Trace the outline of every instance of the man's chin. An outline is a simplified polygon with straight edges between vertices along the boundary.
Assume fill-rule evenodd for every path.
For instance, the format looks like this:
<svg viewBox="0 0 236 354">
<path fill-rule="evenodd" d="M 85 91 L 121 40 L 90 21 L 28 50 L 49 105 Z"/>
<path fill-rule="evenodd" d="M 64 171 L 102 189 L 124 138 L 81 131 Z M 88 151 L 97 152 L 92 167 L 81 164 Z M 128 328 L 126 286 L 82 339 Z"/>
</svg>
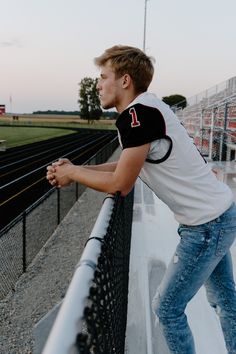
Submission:
<svg viewBox="0 0 236 354">
<path fill-rule="evenodd" d="M 105 109 L 109 109 L 114 108 L 114 105 L 109 104 L 101 103 L 102 108 Z"/>
</svg>

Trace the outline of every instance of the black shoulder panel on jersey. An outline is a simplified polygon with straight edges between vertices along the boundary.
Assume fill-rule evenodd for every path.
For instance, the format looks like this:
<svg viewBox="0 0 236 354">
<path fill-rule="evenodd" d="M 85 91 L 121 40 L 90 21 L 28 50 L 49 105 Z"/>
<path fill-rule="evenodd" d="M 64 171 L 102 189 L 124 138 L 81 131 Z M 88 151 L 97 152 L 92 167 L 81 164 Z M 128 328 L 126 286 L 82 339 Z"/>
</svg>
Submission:
<svg viewBox="0 0 236 354">
<path fill-rule="evenodd" d="M 156 108 L 151 107 L 138 103 L 128 108 L 120 114 L 117 120 L 116 125 L 119 131 L 123 148 L 126 148 L 140 146 L 158 139 L 164 138 L 166 135 L 166 128 L 164 118 L 160 111 Z"/>
</svg>

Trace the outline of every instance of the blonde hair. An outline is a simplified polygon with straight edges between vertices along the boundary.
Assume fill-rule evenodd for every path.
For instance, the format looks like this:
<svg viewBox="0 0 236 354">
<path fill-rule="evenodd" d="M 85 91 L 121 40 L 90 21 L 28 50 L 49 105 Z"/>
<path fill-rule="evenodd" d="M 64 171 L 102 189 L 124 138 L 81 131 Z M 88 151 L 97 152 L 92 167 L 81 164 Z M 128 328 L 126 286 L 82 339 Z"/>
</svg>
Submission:
<svg viewBox="0 0 236 354">
<path fill-rule="evenodd" d="M 154 68 L 153 64 L 154 60 L 153 58 L 147 56 L 144 52 L 137 48 L 129 46 L 117 45 L 107 49 L 102 55 L 94 59 L 95 64 L 99 67 L 103 66 L 109 61 L 113 70 L 114 70 L 117 79 L 125 74 L 129 74 L 132 79 L 134 87 L 137 93 L 148 91 L 147 90 L 152 80 L 154 72 Z"/>
</svg>

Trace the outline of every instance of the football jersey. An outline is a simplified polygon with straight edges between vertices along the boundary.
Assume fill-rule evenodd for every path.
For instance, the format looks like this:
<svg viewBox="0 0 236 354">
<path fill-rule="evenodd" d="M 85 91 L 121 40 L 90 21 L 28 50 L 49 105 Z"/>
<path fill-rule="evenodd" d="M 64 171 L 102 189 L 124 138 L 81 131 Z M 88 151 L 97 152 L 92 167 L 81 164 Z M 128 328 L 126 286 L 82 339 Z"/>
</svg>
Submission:
<svg viewBox="0 0 236 354">
<path fill-rule="evenodd" d="M 205 161 L 187 132 L 169 106 L 160 100 L 153 94 L 146 92 L 139 95 L 119 116 L 116 122 L 120 144 L 123 149 L 140 146 L 150 142 L 150 149 L 146 160 L 140 172 L 139 176 L 153 191 L 173 212 L 177 221 L 182 224 L 191 225 L 197 225 L 205 223 L 216 218 L 229 208 L 233 201 L 233 196 L 229 187 L 224 183 L 218 180 L 207 162 Z"/>
</svg>

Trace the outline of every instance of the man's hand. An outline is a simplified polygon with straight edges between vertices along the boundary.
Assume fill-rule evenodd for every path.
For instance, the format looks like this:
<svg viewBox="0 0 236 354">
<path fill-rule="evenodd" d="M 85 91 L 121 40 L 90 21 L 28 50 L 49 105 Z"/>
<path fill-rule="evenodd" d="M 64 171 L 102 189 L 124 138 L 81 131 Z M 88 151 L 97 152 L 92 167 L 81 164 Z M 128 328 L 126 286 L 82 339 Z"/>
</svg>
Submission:
<svg viewBox="0 0 236 354">
<path fill-rule="evenodd" d="M 48 167 L 47 179 L 53 186 L 62 187 L 68 185 L 72 182 L 77 182 L 101 192 L 113 194 L 120 190 L 122 197 L 128 194 L 132 188 L 142 168 L 150 148 L 150 142 L 141 146 L 128 148 L 124 149 L 122 152 L 118 162 L 100 165 L 96 167 L 84 166 L 77 166 L 72 164 L 66 160 L 62 159 Z"/>
<path fill-rule="evenodd" d="M 69 171 L 69 166 L 73 166 L 73 165 L 70 160 L 66 159 L 59 159 L 58 161 L 47 167 L 47 173 L 46 177 L 51 185 L 54 186 L 61 187 L 66 186 L 72 183 L 73 181 L 66 175 Z M 60 168 L 64 165 L 65 168 Z"/>
</svg>

